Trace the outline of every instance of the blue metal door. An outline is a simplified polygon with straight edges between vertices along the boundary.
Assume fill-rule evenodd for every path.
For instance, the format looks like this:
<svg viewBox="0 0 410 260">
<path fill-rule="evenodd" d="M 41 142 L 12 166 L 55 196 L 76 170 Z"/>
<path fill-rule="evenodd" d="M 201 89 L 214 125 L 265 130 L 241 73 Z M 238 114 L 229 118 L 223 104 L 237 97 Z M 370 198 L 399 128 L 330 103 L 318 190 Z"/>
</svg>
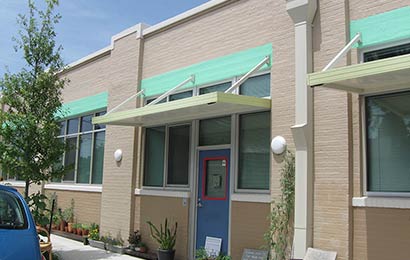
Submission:
<svg viewBox="0 0 410 260">
<path fill-rule="evenodd" d="M 229 220 L 230 174 L 230 149 L 225 149 L 223 150 L 217 150 L 199 151 L 199 158 L 198 194 L 197 209 L 197 221 L 196 244 L 196 248 L 204 248 L 206 237 L 214 237 L 221 238 L 222 240 L 221 252 L 227 253 L 228 245 Z"/>
</svg>

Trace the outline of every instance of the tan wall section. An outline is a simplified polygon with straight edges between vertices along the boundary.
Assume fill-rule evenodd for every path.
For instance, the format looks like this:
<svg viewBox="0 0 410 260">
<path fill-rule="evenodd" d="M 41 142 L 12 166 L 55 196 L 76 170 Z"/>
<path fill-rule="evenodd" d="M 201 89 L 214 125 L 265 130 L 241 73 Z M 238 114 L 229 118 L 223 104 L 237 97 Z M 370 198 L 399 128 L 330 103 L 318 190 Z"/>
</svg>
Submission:
<svg viewBox="0 0 410 260">
<path fill-rule="evenodd" d="M 244 248 L 259 249 L 266 244 L 264 240 L 264 234 L 268 231 L 269 225 L 268 217 L 270 210 L 270 204 L 260 203 L 238 202 L 232 202 L 231 215 L 231 255 L 232 259 L 241 259 Z"/>
<path fill-rule="evenodd" d="M 350 161 L 351 151 L 350 112 L 349 108 L 350 102 L 350 97 L 348 93 L 318 87 L 314 89 L 314 209 L 313 246 L 326 250 L 337 251 L 339 260 L 351 258 L 351 224 L 351 194 L 350 187 L 352 169 Z M 313 30 L 314 70 L 319 71 L 345 46 L 347 31 L 345 1 L 324 0 L 319 2 L 319 9 L 315 17 Z M 345 66 L 349 61 L 344 57 L 336 66 Z"/>
<path fill-rule="evenodd" d="M 353 260 L 360 260 L 369 259 L 374 260 L 401 259 L 409 259 L 410 251 L 409 240 L 410 242 L 410 210 L 394 209 L 368 208 L 354 208 L 354 247 Z"/>
<path fill-rule="evenodd" d="M 107 126 L 106 133 L 103 186 L 101 217 L 101 234 L 109 233 L 114 236 L 121 235 L 125 242 L 130 232 L 134 229 L 134 198 L 136 167 L 136 161 L 137 161 L 135 141 L 136 141 L 137 129 L 133 127 Z M 109 78 L 110 76 L 108 110 L 118 105 L 132 95 L 136 93 L 138 81 L 139 52 L 140 40 L 136 38 L 136 34 L 131 34 L 115 42 L 115 47 L 111 54 L 112 63 Z M 123 157 L 120 163 L 115 162 L 113 155 L 117 149 L 121 149 L 123 153 Z M 120 108 L 119 111 L 136 108 L 136 102 L 129 102 Z"/>
<path fill-rule="evenodd" d="M 107 91 L 109 86 L 111 82 L 110 73 L 113 63 L 112 65 L 111 61 L 109 52 L 108 55 L 106 55 L 90 62 L 77 66 L 65 73 L 61 74 L 62 77 L 66 77 L 70 80 L 67 84 L 62 93 L 63 102 L 68 102 Z"/>
<path fill-rule="evenodd" d="M 143 78 L 147 78 L 172 70 L 187 66 L 203 61 L 215 58 L 272 42 L 272 33 L 274 29 L 275 21 L 272 13 L 274 10 L 274 1 L 248 1 L 239 1 L 205 14 L 155 35 L 151 35 L 146 36 L 144 49 L 144 57 Z"/>
<path fill-rule="evenodd" d="M 87 224 L 94 223 L 100 224 L 101 197 L 101 193 L 82 192 L 76 191 L 68 191 L 54 190 L 46 189 L 45 193 L 49 198 L 51 194 L 56 193 L 57 197 L 57 208 L 61 208 L 63 210 L 71 206 L 71 200 L 74 199 L 74 213 L 75 221 L 79 223 L 83 223 Z"/>
<path fill-rule="evenodd" d="M 188 206 L 183 207 L 182 198 L 157 197 L 155 196 L 141 196 L 141 210 L 140 227 L 143 241 L 146 242 L 150 250 L 155 252 L 159 245 L 150 238 L 150 234 L 149 227 L 146 223 L 146 221 L 152 221 L 156 226 L 164 222 L 165 218 L 172 222 L 177 221 L 178 225 L 176 248 L 176 260 L 184 260 L 188 259 L 188 243 L 189 221 L 189 210 Z M 189 200 L 187 204 L 189 206 Z"/>
</svg>

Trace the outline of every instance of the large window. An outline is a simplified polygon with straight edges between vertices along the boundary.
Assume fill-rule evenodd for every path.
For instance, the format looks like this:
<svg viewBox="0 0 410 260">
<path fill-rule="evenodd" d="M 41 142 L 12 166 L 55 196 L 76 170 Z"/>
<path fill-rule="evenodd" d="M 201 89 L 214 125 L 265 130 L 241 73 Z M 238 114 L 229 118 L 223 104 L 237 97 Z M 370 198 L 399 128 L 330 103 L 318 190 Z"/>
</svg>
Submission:
<svg viewBox="0 0 410 260">
<path fill-rule="evenodd" d="M 63 162 L 65 167 L 69 169 L 62 179 L 65 182 L 73 182 L 87 184 L 101 184 L 102 182 L 105 135 L 105 125 L 92 125 L 92 116 L 100 116 L 106 113 L 104 112 L 98 112 L 100 113 L 86 115 L 77 118 L 73 118 L 60 122 L 60 135 L 57 137 L 64 141 L 65 141 L 68 146 L 68 150 L 65 152 Z M 57 182 L 61 180 L 53 180 Z"/>
<path fill-rule="evenodd" d="M 410 92 L 394 94 L 366 97 L 366 116 L 367 138 L 367 190 L 371 192 L 410 192 L 410 160 L 408 159 L 410 152 Z"/>
<path fill-rule="evenodd" d="M 184 124 L 185 125 L 167 126 L 156 127 L 150 128 L 146 128 L 145 135 L 144 171 L 144 178 L 143 185 L 146 186 L 156 187 L 171 186 L 188 186 L 190 145 L 190 125 Z"/>
<path fill-rule="evenodd" d="M 270 129 L 271 123 L 270 116 L 270 112 L 262 112 L 258 113 L 239 115 L 239 147 L 238 170 L 238 180 L 237 185 L 238 189 L 269 190 L 270 155 Z"/>
<path fill-rule="evenodd" d="M 408 44 L 404 44 L 390 47 L 376 50 L 372 51 L 365 52 L 363 56 L 363 60 L 364 62 L 368 62 L 377 60 L 382 59 L 389 58 L 402 55 L 410 54 L 410 43 L 406 43 Z"/>
</svg>

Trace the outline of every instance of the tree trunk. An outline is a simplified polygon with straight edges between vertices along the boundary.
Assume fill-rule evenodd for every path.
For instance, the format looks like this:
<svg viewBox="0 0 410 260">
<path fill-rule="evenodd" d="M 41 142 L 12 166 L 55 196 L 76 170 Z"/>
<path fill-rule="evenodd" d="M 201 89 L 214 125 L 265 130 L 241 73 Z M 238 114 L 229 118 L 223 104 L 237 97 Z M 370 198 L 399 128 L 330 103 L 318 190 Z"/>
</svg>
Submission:
<svg viewBox="0 0 410 260">
<path fill-rule="evenodd" d="M 31 181 L 27 180 L 25 182 L 25 190 L 24 197 L 25 195 L 25 200 L 28 201 L 29 193 L 29 188 L 30 182 Z"/>
</svg>

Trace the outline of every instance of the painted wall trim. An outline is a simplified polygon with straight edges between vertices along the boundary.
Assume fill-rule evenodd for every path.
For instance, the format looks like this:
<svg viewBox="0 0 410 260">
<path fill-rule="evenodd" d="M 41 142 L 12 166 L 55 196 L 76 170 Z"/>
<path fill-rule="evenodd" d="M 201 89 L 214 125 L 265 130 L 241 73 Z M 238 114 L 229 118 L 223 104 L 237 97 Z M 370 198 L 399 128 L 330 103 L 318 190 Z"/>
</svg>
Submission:
<svg viewBox="0 0 410 260">
<path fill-rule="evenodd" d="M 44 188 L 47 189 L 55 190 L 72 191 L 91 192 L 101 193 L 102 191 L 102 186 L 100 185 L 90 185 L 70 184 L 45 184 Z"/>
<path fill-rule="evenodd" d="M 356 197 L 352 198 L 352 206 L 355 207 L 368 207 L 387 208 L 408 209 L 410 209 L 410 198 L 385 197 Z"/>
<path fill-rule="evenodd" d="M 180 191 L 170 190 L 166 190 L 160 189 L 162 190 L 152 189 L 140 189 L 136 188 L 135 191 L 135 195 L 146 196 L 155 196 L 166 197 L 185 198 L 190 198 L 190 192 L 188 191 Z"/>
<path fill-rule="evenodd" d="M 231 200 L 237 202 L 245 202 L 264 203 L 271 203 L 272 201 L 271 195 L 269 194 L 248 194 L 234 193 L 232 194 L 231 195 Z"/>
<path fill-rule="evenodd" d="M 410 6 L 405 6 L 407 7 L 400 8 L 390 11 L 374 15 L 364 18 L 356 20 L 352 20 L 350 24 L 350 34 L 351 40 L 359 31 L 362 35 L 362 40 L 360 44 L 356 44 L 355 47 L 362 48 L 382 44 L 388 42 L 398 41 L 410 38 Z"/>
<path fill-rule="evenodd" d="M 167 27 L 174 25 L 183 21 L 184 20 L 191 18 L 203 12 L 208 11 L 208 10 L 216 7 L 216 6 L 230 2 L 236 1 L 238 0 L 211 0 L 201 5 L 168 19 L 159 23 L 148 28 L 143 31 L 143 35 L 146 36 L 155 32 L 157 32 L 166 28 Z"/>
</svg>

